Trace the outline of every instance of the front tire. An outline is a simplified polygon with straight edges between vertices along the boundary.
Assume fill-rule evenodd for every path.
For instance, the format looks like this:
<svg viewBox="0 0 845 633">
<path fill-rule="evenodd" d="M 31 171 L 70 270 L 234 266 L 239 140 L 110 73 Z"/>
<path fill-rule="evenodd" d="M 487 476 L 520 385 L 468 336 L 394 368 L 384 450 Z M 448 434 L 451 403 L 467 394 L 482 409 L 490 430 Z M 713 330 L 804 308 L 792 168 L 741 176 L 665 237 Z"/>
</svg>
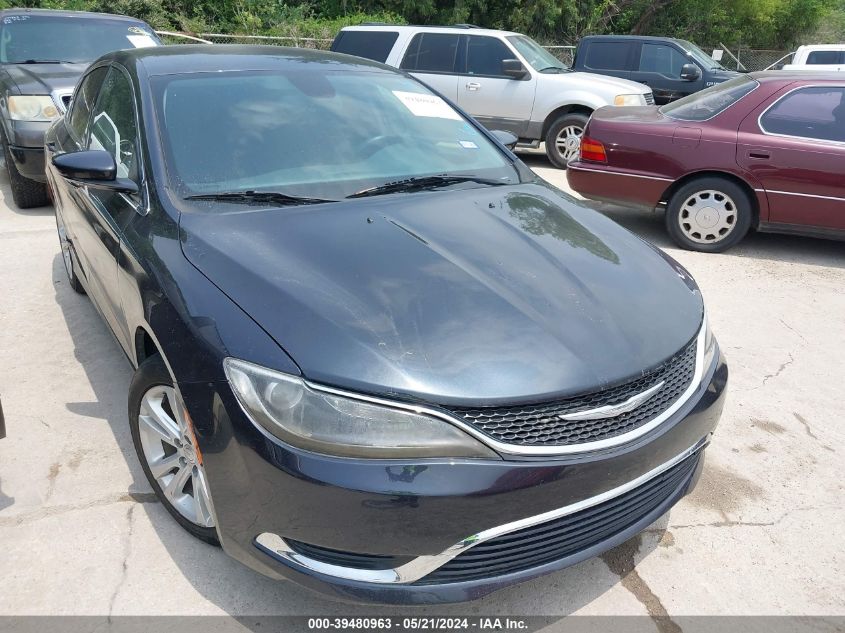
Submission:
<svg viewBox="0 0 845 633">
<path fill-rule="evenodd" d="M 50 201 L 46 184 L 31 180 L 21 175 L 17 169 L 7 143 L 3 140 L 4 156 L 13 199 L 16 206 L 21 209 L 40 207 L 49 205 Z"/>
<path fill-rule="evenodd" d="M 129 392 L 129 418 L 133 443 L 145 474 L 156 495 L 168 511 L 186 531 L 209 544 L 219 546 L 212 503 L 201 455 L 197 449 L 190 426 L 178 402 L 173 380 L 161 356 L 155 355 L 143 360 L 133 376 Z"/>
<path fill-rule="evenodd" d="M 565 169 L 570 161 L 578 157 L 580 146 L 580 140 L 589 119 L 589 115 L 575 112 L 561 115 L 549 126 L 544 140 L 547 156 L 552 164 L 561 169 Z"/>
</svg>

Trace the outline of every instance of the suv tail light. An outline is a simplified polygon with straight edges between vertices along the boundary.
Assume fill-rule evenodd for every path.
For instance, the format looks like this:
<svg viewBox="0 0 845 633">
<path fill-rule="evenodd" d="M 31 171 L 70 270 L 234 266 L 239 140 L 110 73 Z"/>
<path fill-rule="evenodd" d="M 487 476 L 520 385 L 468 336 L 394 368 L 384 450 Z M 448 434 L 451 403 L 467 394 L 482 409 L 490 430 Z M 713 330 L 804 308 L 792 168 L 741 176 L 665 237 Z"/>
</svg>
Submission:
<svg viewBox="0 0 845 633">
<path fill-rule="evenodd" d="M 607 163 L 607 158 L 605 148 L 601 142 L 586 136 L 582 136 L 580 147 L 580 158 L 584 160 Z"/>
</svg>

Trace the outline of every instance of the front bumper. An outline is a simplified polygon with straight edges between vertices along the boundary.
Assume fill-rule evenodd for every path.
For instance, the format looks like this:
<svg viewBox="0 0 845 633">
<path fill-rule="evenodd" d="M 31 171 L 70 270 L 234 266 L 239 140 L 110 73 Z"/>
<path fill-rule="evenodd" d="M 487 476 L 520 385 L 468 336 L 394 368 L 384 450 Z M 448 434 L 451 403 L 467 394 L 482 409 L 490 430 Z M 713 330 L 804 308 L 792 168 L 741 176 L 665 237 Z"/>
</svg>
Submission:
<svg viewBox="0 0 845 633">
<path fill-rule="evenodd" d="M 727 366 L 719 355 L 690 399 L 671 418 L 642 437 L 626 445 L 558 458 L 493 460 L 418 460 L 413 462 L 333 458 L 297 450 L 267 438 L 245 417 L 226 383 L 179 385 L 195 424 L 214 501 L 220 539 L 225 552 L 249 566 L 273 578 L 287 578 L 314 589 L 348 600 L 396 604 L 457 602 L 477 598 L 497 589 L 566 567 L 596 555 L 630 538 L 657 519 L 694 486 L 703 462 L 701 454 L 721 415 L 728 375 Z M 418 579 L 420 560 L 430 566 L 439 558 L 444 564 L 470 542 L 475 549 L 483 541 L 575 514 L 604 500 L 622 498 L 620 491 L 648 482 L 685 458 L 686 470 L 669 483 L 633 521 L 612 524 L 619 529 L 580 541 L 585 546 L 565 551 L 559 558 L 541 564 L 453 581 L 435 565 Z M 288 541 L 333 551 L 386 559 L 380 573 L 343 573 L 312 558 L 291 552 Z M 575 527 L 586 535 L 592 534 L 589 522 Z M 409 565 L 412 574 L 393 573 Z"/>
<path fill-rule="evenodd" d="M 44 140 L 45 134 L 51 124 L 50 122 L 34 121 L 7 121 L 6 139 L 16 167 L 19 173 L 26 178 L 40 182 L 46 182 L 45 167 Z"/>
</svg>

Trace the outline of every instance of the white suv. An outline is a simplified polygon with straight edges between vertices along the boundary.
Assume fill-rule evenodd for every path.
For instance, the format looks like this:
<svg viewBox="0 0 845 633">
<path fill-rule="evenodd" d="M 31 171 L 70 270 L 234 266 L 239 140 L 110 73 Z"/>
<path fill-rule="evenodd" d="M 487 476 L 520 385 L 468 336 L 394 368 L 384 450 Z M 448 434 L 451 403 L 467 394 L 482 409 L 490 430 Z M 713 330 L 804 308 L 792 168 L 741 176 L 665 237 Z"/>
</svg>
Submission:
<svg viewBox="0 0 845 633">
<path fill-rule="evenodd" d="M 475 28 L 470 26 L 434 27 L 377 25 L 345 27 L 336 37 L 332 45 L 332 51 L 369 58 L 410 72 L 462 108 L 489 129 L 505 130 L 517 136 L 521 144 L 537 147 L 542 140 L 546 143 L 546 153 L 553 164 L 562 168 L 578 154 L 580 137 L 591 114 L 597 108 L 610 105 L 627 106 L 645 106 L 655 103 L 651 90 L 642 84 L 609 76 L 572 71 L 545 49 L 527 36 L 513 32 Z"/>
</svg>

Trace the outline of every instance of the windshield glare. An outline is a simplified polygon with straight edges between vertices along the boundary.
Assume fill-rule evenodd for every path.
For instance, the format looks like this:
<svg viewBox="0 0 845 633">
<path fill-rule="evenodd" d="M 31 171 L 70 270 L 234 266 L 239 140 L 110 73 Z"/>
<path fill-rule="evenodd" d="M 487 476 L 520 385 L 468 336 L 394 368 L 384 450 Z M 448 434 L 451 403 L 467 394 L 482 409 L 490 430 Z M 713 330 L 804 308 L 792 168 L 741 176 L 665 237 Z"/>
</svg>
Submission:
<svg viewBox="0 0 845 633">
<path fill-rule="evenodd" d="M 687 51 L 690 56 L 706 69 L 724 69 L 724 67 L 694 44 L 688 41 L 680 40 L 680 44 Z"/>
<path fill-rule="evenodd" d="M 20 63 L 44 61 L 56 61 L 72 63 L 89 63 L 108 52 L 130 48 L 157 45 L 160 40 L 143 24 L 124 21 L 94 18 L 57 17 L 34 15 L 11 15 L 4 17 L 0 32 L 0 63 Z"/>
<path fill-rule="evenodd" d="M 366 188 L 393 181 L 438 174 L 470 175 L 507 182 L 517 182 L 517 171 L 507 156 L 444 101 L 417 82 L 401 75 L 380 71 L 334 70 L 328 62 L 301 63 L 296 70 L 183 74 L 154 77 L 153 86 L 168 175 L 173 187 L 181 196 L 236 191 L 280 191 L 290 195 L 337 200 Z"/>
<path fill-rule="evenodd" d="M 758 84 L 755 80 L 747 76 L 740 76 L 692 94 L 660 107 L 661 113 L 673 119 L 688 121 L 702 121 L 712 118 L 723 111 L 753 90 Z"/>
<path fill-rule="evenodd" d="M 535 41 L 529 37 L 520 35 L 521 36 L 508 36 L 506 38 L 535 70 L 540 71 L 549 68 L 569 69 L 567 66 Z"/>
</svg>

